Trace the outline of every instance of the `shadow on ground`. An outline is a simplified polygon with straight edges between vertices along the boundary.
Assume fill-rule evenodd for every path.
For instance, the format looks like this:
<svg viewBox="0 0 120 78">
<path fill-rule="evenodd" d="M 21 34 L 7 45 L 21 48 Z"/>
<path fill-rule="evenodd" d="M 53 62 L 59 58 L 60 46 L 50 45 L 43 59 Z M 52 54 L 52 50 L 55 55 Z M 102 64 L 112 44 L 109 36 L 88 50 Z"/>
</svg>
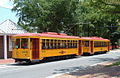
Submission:
<svg viewBox="0 0 120 78">
<path fill-rule="evenodd" d="M 40 64 L 53 62 L 65 60 L 77 58 L 76 56 L 69 56 L 65 57 L 60 57 L 50 58 L 46 58 L 42 60 L 36 62 L 26 63 L 20 63 L 8 64 L 8 66 L 28 66 Z"/>
<path fill-rule="evenodd" d="M 83 56 L 91 56 L 95 55 L 106 54 L 108 52 L 97 52 L 93 54 L 87 53 L 83 53 L 82 57 Z"/>
<path fill-rule="evenodd" d="M 93 73 L 97 72 L 98 73 L 102 73 L 104 71 L 106 71 L 105 74 L 106 72 L 107 74 L 107 70 L 109 75 L 109 70 L 108 69 L 110 68 L 106 67 L 106 69 L 102 70 L 104 69 L 101 70 L 101 68 L 102 68 L 104 67 L 100 65 L 98 66 L 86 66 L 72 67 L 64 69 L 55 69 L 53 74 L 64 73 L 68 73 L 68 72 L 71 74 L 75 75 L 79 74 L 77 75 L 85 74 L 89 74 L 93 72 Z M 120 60 L 120 58 L 116 59 L 110 58 L 96 58 L 89 60 L 92 61 L 100 62 L 111 61 L 115 61 L 118 60 L 116 61 Z M 118 68 L 119 68 L 119 73 L 120 75 L 120 67 L 118 66 L 116 69 L 116 66 L 114 71 L 114 69 L 113 68 L 113 72 L 117 69 L 118 70 L 117 68 Z M 100 69 L 101 71 L 101 72 L 99 72 Z M 111 68 L 112 68 L 111 66 L 110 70 Z M 97 69 L 98 71 L 96 71 Z M 76 71 L 77 71 L 77 72 L 76 73 Z M 71 72 L 72 73 L 70 73 L 70 72 Z M 74 72 L 75 72 L 75 73 L 74 74 Z M 111 74 L 111 73 L 110 72 L 110 74 Z M 99 70 L 98 70 L 98 69 L 99 69 Z M 112 70 L 111 70 L 111 71 L 112 71 Z"/>
<path fill-rule="evenodd" d="M 113 66 L 109 67 L 98 65 L 97 66 L 89 67 L 88 67 L 84 70 L 77 70 L 79 71 L 69 73 L 69 75 L 78 76 L 89 75 L 96 76 L 96 78 L 97 78 L 97 76 L 107 75 L 109 77 L 104 77 L 106 78 L 110 77 L 108 78 L 113 77 L 115 77 L 120 78 L 120 66 Z"/>
<path fill-rule="evenodd" d="M 65 69 L 57 69 L 53 70 L 56 71 L 52 74 L 64 73 L 67 73 L 79 70 L 85 70 L 85 67 L 84 66 L 80 66 L 78 67 L 72 67 Z"/>
</svg>

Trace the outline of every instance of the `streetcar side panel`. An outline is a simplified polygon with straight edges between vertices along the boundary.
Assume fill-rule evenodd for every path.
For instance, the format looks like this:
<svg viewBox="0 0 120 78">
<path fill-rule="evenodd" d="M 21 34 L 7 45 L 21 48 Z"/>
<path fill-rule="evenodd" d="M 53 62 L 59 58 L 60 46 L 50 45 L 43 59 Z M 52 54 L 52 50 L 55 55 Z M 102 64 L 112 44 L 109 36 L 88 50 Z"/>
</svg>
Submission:
<svg viewBox="0 0 120 78">
<path fill-rule="evenodd" d="M 41 58 L 50 57 L 58 56 L 69 55 L 75 55 L 73 54 L 78 55 L 78 40 L 72 39 L 64 39 L 50 38 L 42 38 L 41 41 L 41 49 L 40 56 Z"/>
<path fill-rule="evenodd" d="M 83 40 L 82 43 L 83 49 L 83 53 L 90 53 L 91 51 L 90 40 Z"/>
<path fill-rule="evenodd" d="M 109 49 L 108 46 L 109 48 L 108 41 L 104 41 L 103 40 L 101 41 L 96 40 L 98 41 L 96 41 L 95 39 L 94 44 L 94 48 L 93 49 L 94 53 L 97 52 L 105 52 L 109 51 Z"/>
</svg>

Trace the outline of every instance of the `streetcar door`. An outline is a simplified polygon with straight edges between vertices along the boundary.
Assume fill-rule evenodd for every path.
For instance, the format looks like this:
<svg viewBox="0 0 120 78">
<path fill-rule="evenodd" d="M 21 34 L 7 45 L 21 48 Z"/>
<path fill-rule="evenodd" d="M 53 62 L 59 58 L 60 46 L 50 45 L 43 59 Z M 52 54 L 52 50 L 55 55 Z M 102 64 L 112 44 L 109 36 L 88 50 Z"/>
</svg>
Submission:
<svg viewBox="0 0 120 78">
<path fill-rule="evenodd" d="M 77 54 L 82 55 L 83 53 L 83 51 L 82 40 L 79 40 L 78 45 L 79 47 L 78 48 L 79 50 L 78 51 L 79 53 Z"/>
<path fill-rule="evenodd" d="M 108 47 L 108 52 L 111 48 L 110 49 L 111 46 L 109 41 L 107 45 Z"/>
<path fill-rule="evenodd" d="M 94 52 L 94 42 L 92 40 L 90 44 L 91 44 L 91 54 L 95 53 Z"/>
<path fill-rule="evenodd" d="M 32 38 L 32 59 L 39 59 L 39 38 Z"/>
</svg>

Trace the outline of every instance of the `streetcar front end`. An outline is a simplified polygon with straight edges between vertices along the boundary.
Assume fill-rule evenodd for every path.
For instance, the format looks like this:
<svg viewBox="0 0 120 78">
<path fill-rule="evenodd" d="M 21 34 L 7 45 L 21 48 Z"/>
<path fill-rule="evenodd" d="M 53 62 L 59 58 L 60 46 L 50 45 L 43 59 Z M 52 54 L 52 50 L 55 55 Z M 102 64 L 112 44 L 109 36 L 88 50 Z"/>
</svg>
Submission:
<svg viewBox="0 0 120 78">
<path fill-rule="evenodd" d="M 30 61 L 31 57 L 31 52 L 30 47 L 29 38 L 14 38 L 13 42 L 14 46 L 13 44 L 12 58 L 14 58 L 16 62 L 26 61 Z"/>
</svg>

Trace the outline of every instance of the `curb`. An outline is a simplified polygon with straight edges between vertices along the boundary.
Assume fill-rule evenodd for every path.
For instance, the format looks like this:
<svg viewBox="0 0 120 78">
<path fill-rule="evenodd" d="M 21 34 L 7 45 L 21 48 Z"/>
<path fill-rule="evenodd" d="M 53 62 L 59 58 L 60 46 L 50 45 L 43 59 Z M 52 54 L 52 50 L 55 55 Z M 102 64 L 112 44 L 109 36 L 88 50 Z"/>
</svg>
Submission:
<svg viewBox="0 0 120 78">
<path fill-rule="evenodd" d="M 50 76 L 44 78 L 53 78 L 66 74 L 64 73 L 62 74 L 57 74 Z"/>
<path fill-rule="evenodd" d="M 3 59 L 0 59 L 0 64 L 5 64 L 14 63 L 16 61 L 13 59 L 5 59 L 7 60 Z"/>
</svg>

